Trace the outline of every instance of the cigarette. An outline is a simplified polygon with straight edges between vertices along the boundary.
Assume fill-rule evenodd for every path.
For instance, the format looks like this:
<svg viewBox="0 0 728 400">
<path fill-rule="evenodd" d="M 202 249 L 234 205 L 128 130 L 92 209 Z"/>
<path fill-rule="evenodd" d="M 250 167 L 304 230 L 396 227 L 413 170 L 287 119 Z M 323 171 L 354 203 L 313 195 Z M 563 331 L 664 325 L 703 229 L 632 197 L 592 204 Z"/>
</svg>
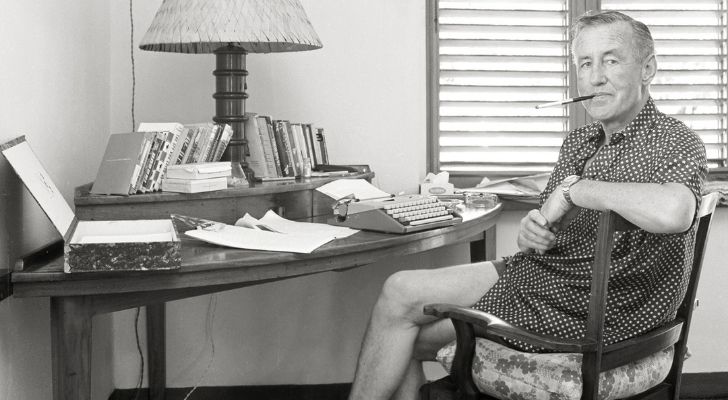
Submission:
<svg viewBox="0 0 728 400">
<path fill-rule="evenodd" d="M 592 95 L 582 96 L 570 98 L 558 101 L 541 104 L 535 106 L 536 109 L 563 105 L 573 103 L 579 102 L 590 99 L 597 95 L 593 94 Z"/>
</svg>

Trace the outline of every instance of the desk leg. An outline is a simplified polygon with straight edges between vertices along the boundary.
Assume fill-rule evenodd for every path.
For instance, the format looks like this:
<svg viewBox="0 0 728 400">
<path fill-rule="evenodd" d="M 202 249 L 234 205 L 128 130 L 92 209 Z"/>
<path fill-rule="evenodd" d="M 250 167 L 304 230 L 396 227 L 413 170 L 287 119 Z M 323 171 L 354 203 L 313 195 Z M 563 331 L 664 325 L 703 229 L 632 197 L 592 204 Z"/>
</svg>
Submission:
<svg viewBox="0 0 728 400">
<path fill-rule="evenodd" d="M 471 262 L 478 262 L 491 260 L 495 259 L 496 245 L 496 227 L 492 226 L 484 232 L 484 238 L 482 239 L 470 242 L 470 250 Z"/>
<path fill-rule="evenodd" d="M 165 323 L 166 319 L 165 306 L 166 303 L 151 304 L 146 306 L 147 351 L 149 368 L 148 372 L 149 388 L 149 400 L 164 400 L 165 396 L 166 376 L 166 356 Z"/>
<path fill-rule="evenodd" d="M 51 297 L 51 332 L 53 387 L 53 400 L 91 400 L 91 379 L 90 375 L 92 316 L 88 301 L 81 297 Z"/>
</svg>

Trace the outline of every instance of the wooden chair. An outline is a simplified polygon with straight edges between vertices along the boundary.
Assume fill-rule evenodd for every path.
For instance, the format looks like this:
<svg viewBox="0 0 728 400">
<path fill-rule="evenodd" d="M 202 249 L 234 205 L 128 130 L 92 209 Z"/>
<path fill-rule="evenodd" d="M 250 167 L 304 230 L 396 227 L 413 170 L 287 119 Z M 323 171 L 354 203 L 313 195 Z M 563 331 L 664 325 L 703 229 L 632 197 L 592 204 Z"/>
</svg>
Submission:
<svg viewBox="0 0 728 400">
<path fill-rule="evenodd" d="M 493 339 L 506 338 L 518 340 L 558 353 L 582 353 L 582 399 L 597 399 L 599 391 L 599 373 L 635 361 L 674 345 L 674 354 L 669 374 L 663 382 L 632 398 L 679 399 L 681 370 L 687 350 L 686 346 L 706 242 L 718 196 L 714 193 L 703 197 L 698 215 L 699 221 L 696 235 L 694 259 L 688 289 L 674 320 L 643 335 L 617 343 L 605 346 L 603 342 L 610 256 L 615 232 L 638 229 L 614 212 L 606 211 L 601 213 L 599 224 L 593 276 L 586 334 L 584 340 L 565 340 L 532 333 L 506 323 L 486 313 L 471 309 L 444 304 L 427 305 L 423 311 L 427 314 L 451 319 L 455 327 L 457 347 L 449 376 L 422 386 L 420 392 L 422 400 L 456 399 L 471 400 L 493 398 L 479 392 L 473 380 L 472 367 L 477 338 Z"/>
</svg>

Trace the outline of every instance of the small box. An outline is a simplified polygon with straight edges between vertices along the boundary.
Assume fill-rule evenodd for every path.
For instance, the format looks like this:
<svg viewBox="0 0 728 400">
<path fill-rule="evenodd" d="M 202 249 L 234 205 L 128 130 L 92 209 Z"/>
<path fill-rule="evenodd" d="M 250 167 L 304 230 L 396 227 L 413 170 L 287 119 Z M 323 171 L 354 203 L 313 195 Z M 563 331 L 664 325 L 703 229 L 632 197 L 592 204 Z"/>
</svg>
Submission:
<svg viewBox="0 0 728 400">
<path fill-rule="evenodd" d="M 452 195 L 454 192 L 454 185 L 451 183 L 420 183 L 420 194 L 427 195 Z"/>
<path fill-rule="evenodd" d="M 1 151 L 56 228 L 64 238 L 64 272 L 165 270 L 179 268 L 181 264 L 180 248 L 182 243 L 171 219 L 149 220 L 95 221 L 78 221 L 74 213 L 59 191 L 23 136 L 1 145 Z"/>
</svg>

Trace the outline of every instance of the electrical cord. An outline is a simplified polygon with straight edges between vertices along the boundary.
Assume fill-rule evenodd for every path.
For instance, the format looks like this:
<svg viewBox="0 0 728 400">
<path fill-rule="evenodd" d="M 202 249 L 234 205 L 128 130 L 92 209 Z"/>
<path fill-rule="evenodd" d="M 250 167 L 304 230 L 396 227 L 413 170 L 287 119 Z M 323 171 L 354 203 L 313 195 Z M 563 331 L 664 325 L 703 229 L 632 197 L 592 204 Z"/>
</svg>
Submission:
<svg viewBox="0 0 728 400">
<path fill-rule="evenodd" d="M 132 127 L 131 132 L 135 131 L 135 88 L 136 84 L 135 71 L 134 44 L 134 30 L 133 7 L 133 0 L 129 0 L 130 26 L 130 50 L 131 68 L 132 82 L 131 105 L 131 113 Z"/>
<path fill-rule="evenodd" d="M 137 348 L 140 358 L 140 372 L 135 395 L 134 400 L 137 400 L 140 394 L 142 387 L 145 366 L 144 361 L 144 357 L 140 342 L 138 325 L 141 309 L 141 307 L 137 307 L 136 312 L 134 328 Z"/>
<path fill-rule="evenodd" d="M 188 400 L 192 394 L 199 386 L 207 375 L 213 363 L 215 356 L 215 345 L 213 333 L 214 322 L 217 300 L 217 294 L 212 294 L 209 299 L 206 316 L 205 329 L 205 333 L 206 339 L 210 340 L 211 348 L 211 354 L 210 359 L 204 371 L 194 386 L 192 387 L 183 400 Z"/>
</svg>

